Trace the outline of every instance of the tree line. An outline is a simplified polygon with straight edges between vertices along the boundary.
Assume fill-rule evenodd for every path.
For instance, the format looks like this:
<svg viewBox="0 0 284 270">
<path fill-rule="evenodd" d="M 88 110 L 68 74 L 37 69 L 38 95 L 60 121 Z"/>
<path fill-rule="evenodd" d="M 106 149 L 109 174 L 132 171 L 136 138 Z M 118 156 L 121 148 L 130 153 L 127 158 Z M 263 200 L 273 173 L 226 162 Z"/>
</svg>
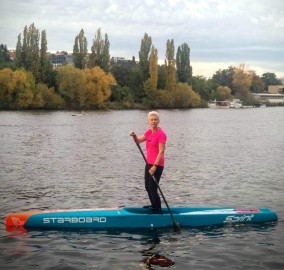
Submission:
<svg viewBox="0 0 284 270">
<path fill-rule="evenodd" d="M 223 100 L 238 97 L 246 104 L 250 105 L 255 102 L 251 93 L 267 90 L 268 85 L 276 85 L 281 83 L 274 73 L 265 73 L 260 77 L 254 71 L 248 69 L 243 63 L 238 67 L 231 66 L 223 70 L 219 70 L 209 79 L 202 76 L 193 76 L 190 61 L 190 48 L 187 43 L 180 44 L 175 52 L 174 39 L 167 39 L 164 64 L 158 65 L 158 50 L 152 42 L 152 38 L 146 32 L 141 40 L 138 63 L 133 56 L 133 60 L 120 63 L 110 61 L 110 42 L 107 34 L 103 35 L 99 27 L 92 42 L 91 51 L 88 53 L 88 44 L 83 29 L 74 37 L 73 56 L 74 66 L 64 65 L 53 69 L 48 52 L 46 30 L 40 32 L 33 23 L 29 27 L 25 26 L 23 33 L 18 35 L 16 47 L 16 60 L 11 62 L 7 56 L 8 52 L 6 45 L 0 44 L 0 109 L 86 109 L 109 108 L 183 108 L 206 107 L 208 100 Z"/>
</svg>

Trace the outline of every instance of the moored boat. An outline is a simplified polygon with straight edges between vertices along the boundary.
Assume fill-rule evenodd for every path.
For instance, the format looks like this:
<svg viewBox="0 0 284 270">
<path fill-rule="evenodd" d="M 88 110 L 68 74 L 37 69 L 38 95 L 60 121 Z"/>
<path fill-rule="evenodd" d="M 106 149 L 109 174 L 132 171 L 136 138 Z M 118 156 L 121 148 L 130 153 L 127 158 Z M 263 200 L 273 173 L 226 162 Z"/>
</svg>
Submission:
<svg viewBox="0 0 284 270">
<path fill-rule="evenodd" d="M 162 208 L 162 214 L 151 214 L 150 210 L 142 207 L 115 207 L 113 208 L 75 209 L 73 210 L 59 210 L 39 211 L 16 213 L 12 213 L 6 216 L 6 229 L 10 230 L 16 227 L 28 228 L 67 229 L 109 229 L 113 228 L 120 229 L 125 229 L 160 228 L 171 227 L 173 224 L 170 214 L 167 208 Z M 232 224 L 261 223 L 277 221 L 277 214 L 273 211 L 267 208 L 248 208 L 216 207 L 172 207 L 171 211 L 175 220 L 179 223 L 181 227 L 193 227 L 210 226 Z"/>
</svg>

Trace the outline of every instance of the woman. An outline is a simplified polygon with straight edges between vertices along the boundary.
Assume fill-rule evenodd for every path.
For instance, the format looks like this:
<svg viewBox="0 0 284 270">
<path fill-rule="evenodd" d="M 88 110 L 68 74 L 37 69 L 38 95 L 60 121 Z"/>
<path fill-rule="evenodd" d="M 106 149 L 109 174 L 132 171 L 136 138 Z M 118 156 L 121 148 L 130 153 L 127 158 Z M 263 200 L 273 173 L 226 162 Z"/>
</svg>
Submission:
<svg viewBox="0 0 284 270">
<path fill-rule="evenodd" d="M 159 214 L 161 213 L 161 202 L 160 197 L 158 193 L 158 186 L 152 178 L 153 174 L 158 183 L 159 183 L 164 167 L 164 158 L 165 146 L 167 138 L 166 133 L 158 126 L 160 121 L 159 119 L 159 115 L 156 111 L 151 111 L 148 115 L 148 121 L 150 128 L 143 135 L 137 136 L 134 131 L 129 134 L 133 137 L 136 142 L 139 143 L 146 141 L 146 157 L 147 163 L 145 167 L 145 187 L 149 197 L 151 203 L 152 209 L 152 213 Z"/>
</svg>

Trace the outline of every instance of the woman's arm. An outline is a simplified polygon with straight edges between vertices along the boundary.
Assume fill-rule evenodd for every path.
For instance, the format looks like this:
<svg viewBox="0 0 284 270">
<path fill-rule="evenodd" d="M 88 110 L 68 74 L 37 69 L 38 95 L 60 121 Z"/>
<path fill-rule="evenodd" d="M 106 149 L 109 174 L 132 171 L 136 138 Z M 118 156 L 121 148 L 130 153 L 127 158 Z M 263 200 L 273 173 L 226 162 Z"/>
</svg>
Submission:
<svg viewBox="0 0 284 270">
<path fill-rule="evenodd" d="M 135 141 L 140 144 L 140 143 L 145 141 L 146 139 L 147 138 L 143 135 L 145 134 L 143 134 L 139 136 L 138 137 L 134 131 L 133 130 L 130 134 L 130 136 L 132 136 Z"/>
<path fill-rule="evenodd" d="M 161 143 L 159 143 L 159 152 L 157 156 L 154 164 L 159 165 L 159 163 L 163 156 L 165 151 L 165 144 Z"/>
<path fill-rule="evenodd" d="M 150 167 L 149 172 L 152 176 L 153 175 L 157 168 L 157 166 L 158 166 L 161 159 L 165 151 L 165 144 L 159 143 L 159 152 L 156 158 L 155 162 L 151 168 Z"/>
</svg>

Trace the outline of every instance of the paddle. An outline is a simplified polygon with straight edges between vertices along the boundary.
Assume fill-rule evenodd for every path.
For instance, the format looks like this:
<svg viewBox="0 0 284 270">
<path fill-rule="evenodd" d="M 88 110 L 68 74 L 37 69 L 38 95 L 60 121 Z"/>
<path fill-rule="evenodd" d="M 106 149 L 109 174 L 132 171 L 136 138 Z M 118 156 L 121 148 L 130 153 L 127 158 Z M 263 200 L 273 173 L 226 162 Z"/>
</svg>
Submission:
<svg viewBox="0 0 284 270">
<path fill-rule="evenodd" d="M 172 219 L 173 223 L 174 231 L 179 232 L 180 232 L 181 229 L 179 224 L 174 218 L 171 210 L 161 189 L 159 184 L 157 180 L 153 174 L 152 177 L 152 178 L 154 182 L 155 182 L 162 197 L 166 205 Z M 136 144 L 145 162 L 149 169 L 150 169 L 150 167 L 142 150 L 139 143 L 137 142 L 136 137 L 137 139 L 136 135 L 134 136 L 133 137 L 134 141 Z"/>
</svg>

